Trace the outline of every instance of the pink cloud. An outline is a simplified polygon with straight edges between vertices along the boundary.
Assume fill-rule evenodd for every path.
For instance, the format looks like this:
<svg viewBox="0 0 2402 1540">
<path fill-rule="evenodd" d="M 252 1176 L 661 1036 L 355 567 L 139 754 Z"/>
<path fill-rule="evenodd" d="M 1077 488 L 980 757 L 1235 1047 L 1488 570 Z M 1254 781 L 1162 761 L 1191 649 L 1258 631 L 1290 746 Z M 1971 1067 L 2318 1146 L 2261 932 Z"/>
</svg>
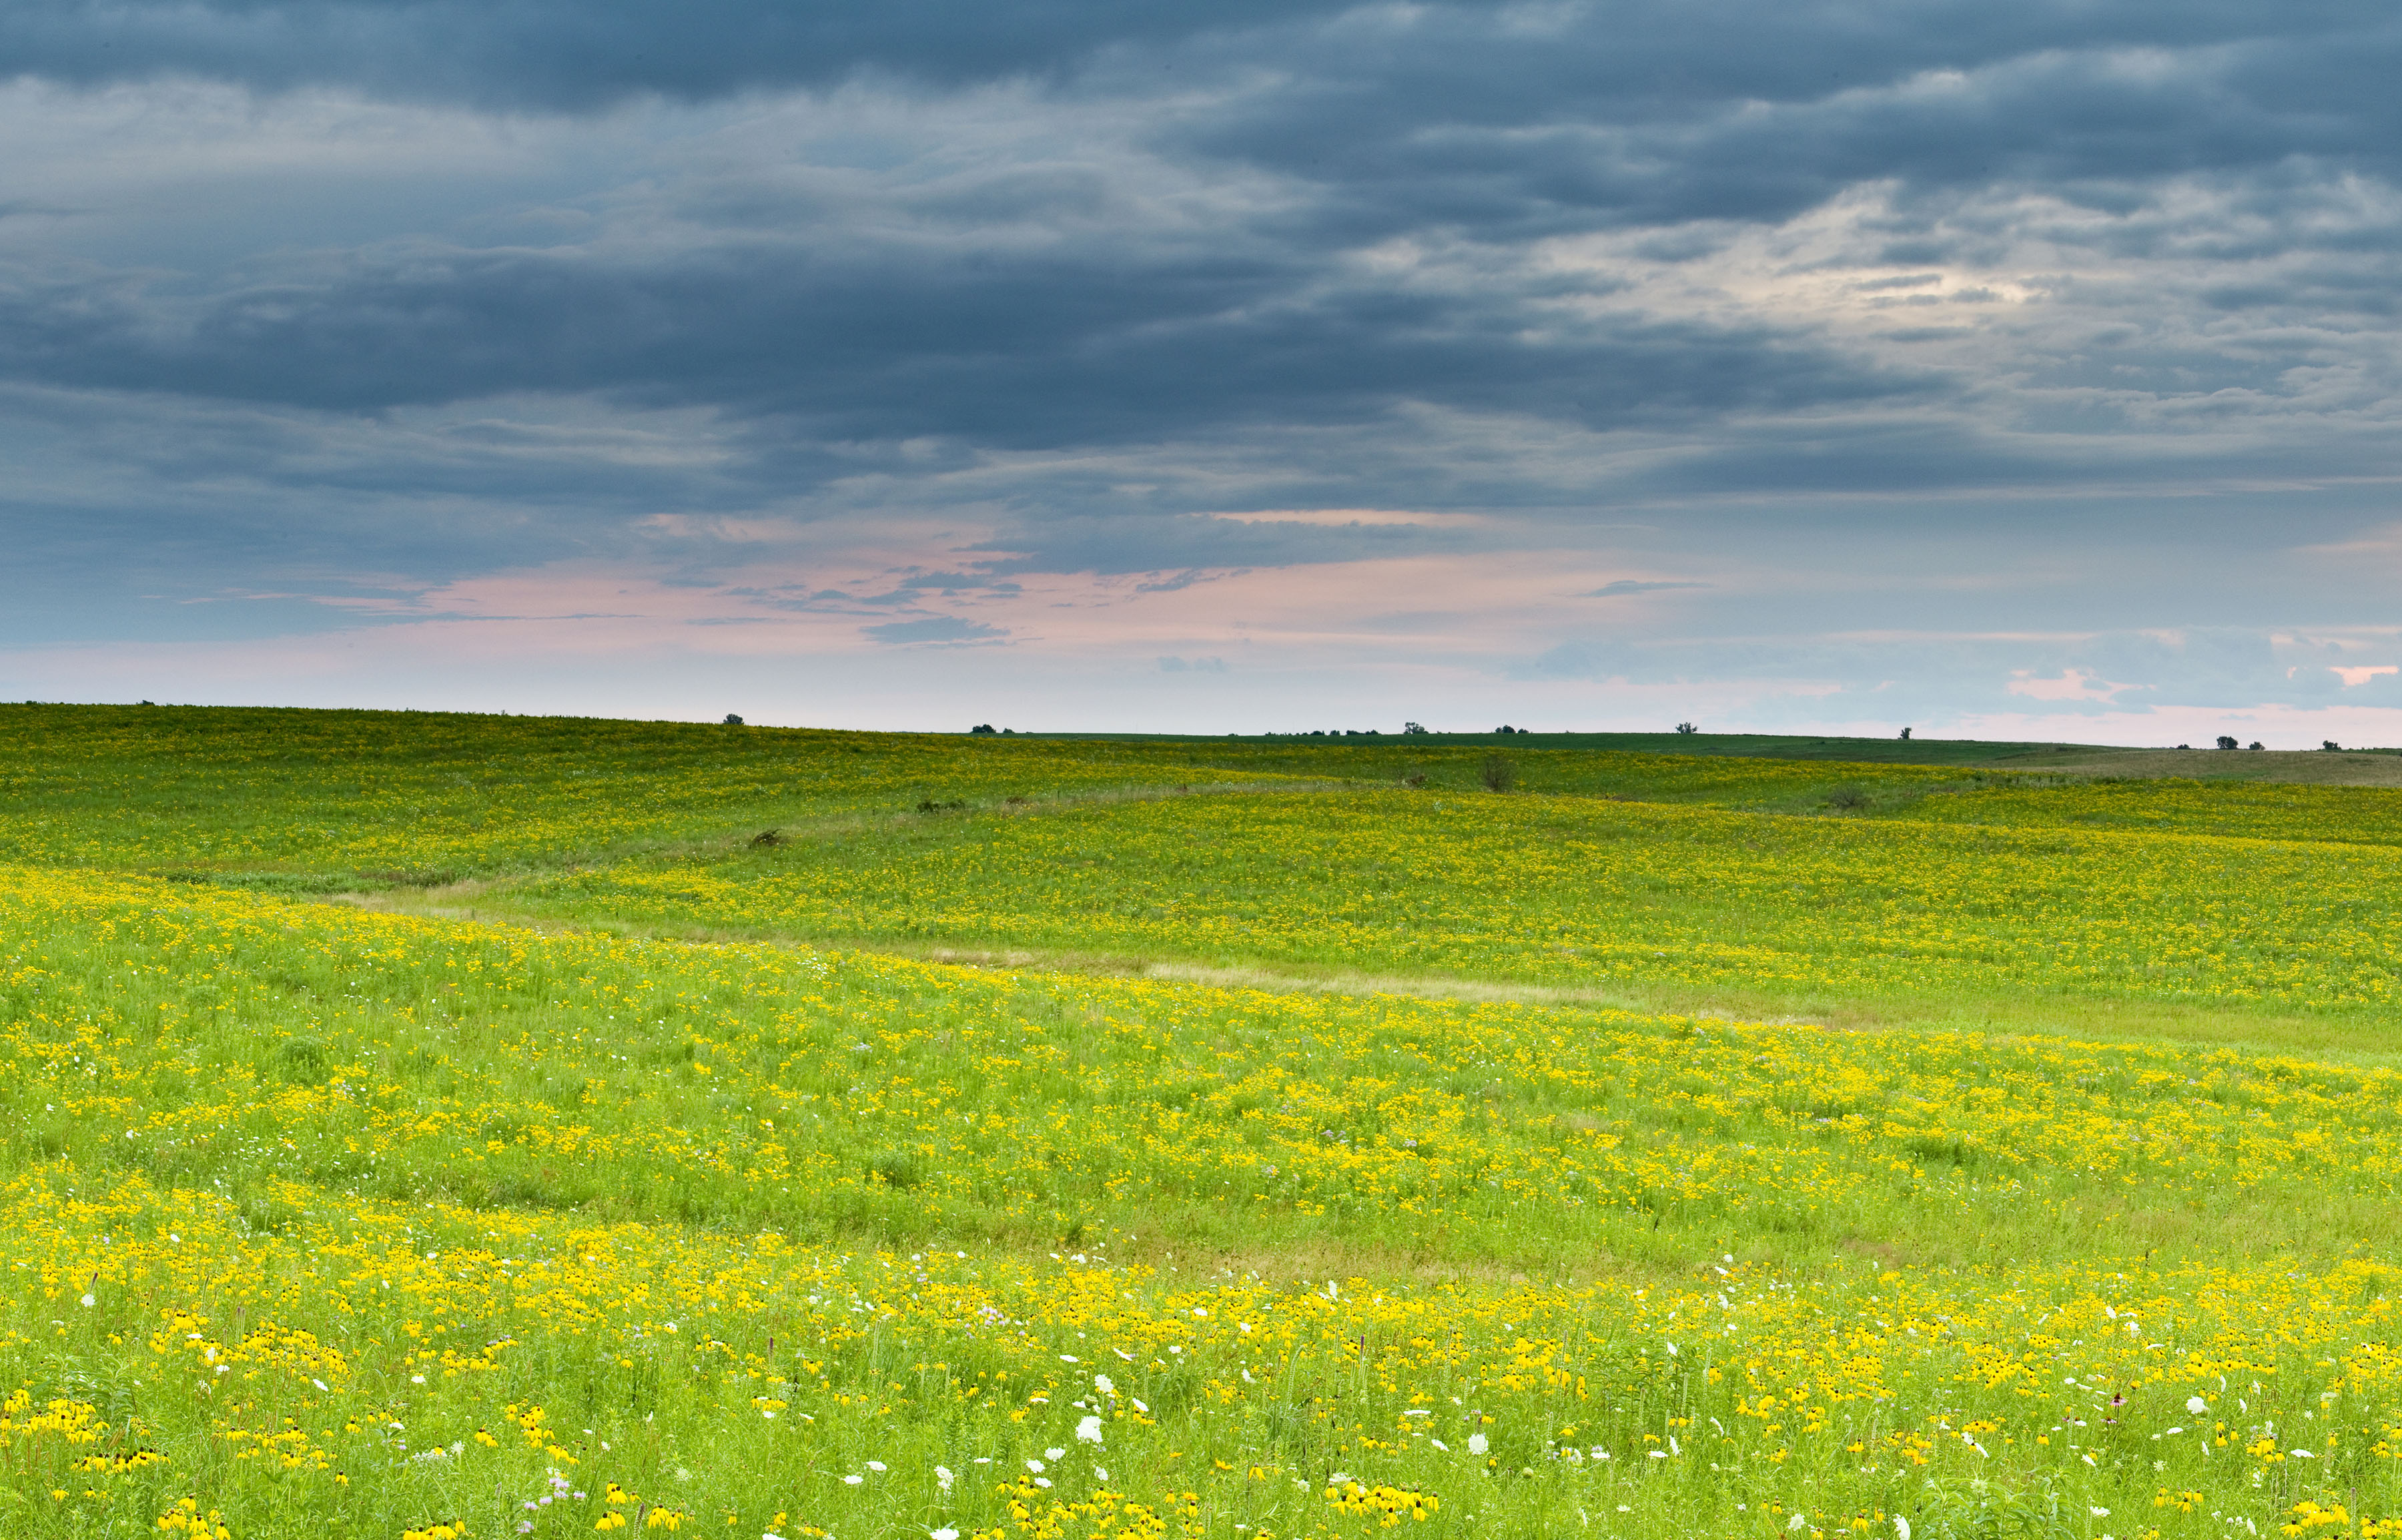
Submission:
<svg viewBox="0 0 2402 1540">
<path fill-rule="evenodd" d="M 2045 701 L 2114 702 L 2118 694 L 2137 686 L 2102 681 L 2097 677 L 2085 669 L 2066 668 L 2057 679 L 2036 678 L 2031 671 L 2016 671 L 2006 688 L 2009 694 Z"/>
</svg>

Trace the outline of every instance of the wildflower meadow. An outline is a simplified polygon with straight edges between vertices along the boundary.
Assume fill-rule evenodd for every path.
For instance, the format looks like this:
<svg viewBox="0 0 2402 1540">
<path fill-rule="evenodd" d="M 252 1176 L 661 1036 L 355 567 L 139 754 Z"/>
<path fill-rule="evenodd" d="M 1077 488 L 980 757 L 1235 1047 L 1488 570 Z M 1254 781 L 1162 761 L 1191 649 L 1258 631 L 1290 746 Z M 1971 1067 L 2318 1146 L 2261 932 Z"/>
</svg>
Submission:
<svg viewBox="0 0 2402 1540">
<path fill-rule="evenodd" d="M 1485 745 L 1107 742 L 762 732 L 518 719 L 133 711 L 41 708 L 0 725 L 0 1535 L 454 1540 L 656 1531 L 756 1537 L 1612 1535 L 2165 1537 L 2402 1534 L 2402 1071 L 2392 1035 L 2402 792 L 1543 748 L 1487 777 Z"/>
</svg>

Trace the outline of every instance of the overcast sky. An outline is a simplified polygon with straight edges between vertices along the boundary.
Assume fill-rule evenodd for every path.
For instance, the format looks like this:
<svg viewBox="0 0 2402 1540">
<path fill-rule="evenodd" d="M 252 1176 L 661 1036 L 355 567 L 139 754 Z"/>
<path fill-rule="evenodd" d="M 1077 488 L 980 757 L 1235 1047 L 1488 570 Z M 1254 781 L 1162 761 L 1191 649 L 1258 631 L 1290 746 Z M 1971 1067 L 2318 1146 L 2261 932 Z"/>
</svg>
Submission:
<svg viewBox="0 0 2402 1540">
<path fill-rule="evenodd" d="M 2361 0 L 1351 5 L 1265 0 L 17 0 L 0 34 L 0 696 L 438 707 L 892 727 L 1231 731 L 1382 726 L 1816 730 L 2144 742 L 2402 743 L 2402 19 Z"/>
</svg>

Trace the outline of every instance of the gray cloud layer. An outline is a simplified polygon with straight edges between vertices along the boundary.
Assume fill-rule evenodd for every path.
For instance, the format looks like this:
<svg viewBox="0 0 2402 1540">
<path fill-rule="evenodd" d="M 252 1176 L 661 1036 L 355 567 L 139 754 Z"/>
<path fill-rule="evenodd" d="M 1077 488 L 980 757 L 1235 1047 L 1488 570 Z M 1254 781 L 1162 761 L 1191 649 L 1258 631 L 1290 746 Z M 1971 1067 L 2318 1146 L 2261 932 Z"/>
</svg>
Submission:
<svg viewBox="0 0 2402 1540">
<path fill-rule="evenodd" d="M 1112 44 L 1171 44 L 1201 33 L 1326 14 L 1343 7 L 1302 0 L 1215 0 L 1207 7 L 1143 0 L 1039 0 L 1000 7 L 940 0 L 885 0 L 874 6 L 775 4 L 775 0 L 693 0 L 670 7 L 637 0 L 370 0 L 351 4 L 238 0 L 105 3 L 95 0 L 31 0 L 14 8 L 5 63 L 15 71 L 86 84 L 192 74 L 270 90 L 330 84 L 406 100 L 464 101 L 481 106 L 587 110 L 643 93 L 701 100 L 740 91 L 823 85 L 871 68 L 948 84 L 1065 68 Z"/>
<path fill-rule="evenodd" d="M 2395 477 L 2402 21 L 2357 4 L 1723 5 L 960 5 L 270 3 L 33 0 L 0 40 L 0 129 L 91 115 L 0 181 L 0 430 L 16 455 L 17 625 L 42 639 L 121 625 L 191 632 L 124 595 L 372 594 L 567 556 L 641 559 L 699 584 L 730 557 L 708 535 L 660 537 L 644 516 L 766 514 L 863 530 L 932 509 L 973 510 L 987 532 L 960 541 L 963 583 L 1086 571 L 1181 587 L 1205 572 L 1392 556 L 1601 545 L 1609 523 L 1651 521 L 1660 570 L 1706 570 L 1764 530 L 1871 543 L 1906 529 L 1959 557 L 2039 537 L 2091 564 L 2190 547 L 2118 577 L 2119 602 L 2161 625 L 2221 624 L 2370 623 L 2383 592 L 2373 564 L 2262 592 L 2262 551 L 2348 539 L 2384 516 L 2360 490 Z M 1385 507 L 1486 513 L 1461 528 L 1195 519 L 1201 510 Z M 1592 590 L 1706 617 L 1755 612 L 1744 584 L 1648 577 Z M 1997 629 L 2051 600 L 2036 578 L 1950 601 L 1961 624 Z M 1008 641 L 1010 626 L 908 614 L 870 632 L 889 642 Z M 1680 652 L 1676 668 L 1808 671 L 1790 644 Z M 2232 649 L 2180 651 L 2228 689 L 2285 692 Z M 1585 639 L 1527 677 L 1592 677 L 1608 648 Z M 263 629 L 290 624 L 293 600 L 259 598 L 237 609 Z M 1991 682 L 2008 646 L 1945 654 Z"/>
</svg>

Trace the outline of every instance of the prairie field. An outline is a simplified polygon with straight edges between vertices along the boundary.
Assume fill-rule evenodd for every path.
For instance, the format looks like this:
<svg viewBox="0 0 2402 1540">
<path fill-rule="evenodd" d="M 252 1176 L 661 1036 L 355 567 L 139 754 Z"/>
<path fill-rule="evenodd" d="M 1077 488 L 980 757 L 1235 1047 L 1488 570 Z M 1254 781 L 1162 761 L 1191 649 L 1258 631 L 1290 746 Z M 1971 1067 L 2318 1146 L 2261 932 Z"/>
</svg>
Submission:
<svg viewBox="0 0 2402 1540">
<path fill-rule="evenodd" d="M 2077 770 L 2045 745 L 1846 762 L 1826 746 L 1373 738 L 1147 740 L 837 733 L 519 717 L 0 706 L 0 1535 L 475 1540 L 643 1530 L 763 1538 L 1485 1535 L 2402 1537 L 2402 790 L 2317 762 L 2279 781 L 2264 754 Z"/>
</svg>

